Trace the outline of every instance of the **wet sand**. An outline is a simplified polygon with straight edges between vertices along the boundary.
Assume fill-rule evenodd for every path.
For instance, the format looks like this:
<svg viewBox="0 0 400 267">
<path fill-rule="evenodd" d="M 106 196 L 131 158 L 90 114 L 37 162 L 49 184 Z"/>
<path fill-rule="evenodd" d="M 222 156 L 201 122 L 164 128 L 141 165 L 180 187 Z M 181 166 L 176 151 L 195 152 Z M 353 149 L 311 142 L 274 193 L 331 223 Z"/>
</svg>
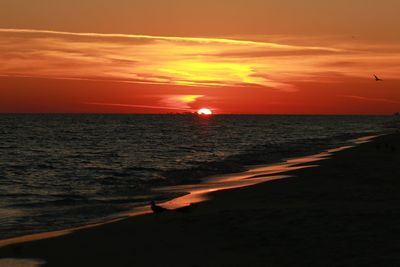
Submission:
<svg viewBox="0 0 400 267">
<path fill-rule="evenodd" d="M 67 235 L 6 246 L 0 249 L 0 258 L 39 259 L 47 262 L 46 266 L 318 266 L 400 266 L 400 145 L 400 134 L 377 137 L 374 141 L 334 153 L 331 159 L 320 158 L 312 162 L 313 168 L 295 168 L 277 179 L 244 187 L 213 192 L 207 195 L 208 201 L 196 204 L 194 208 L 185 213 L 169 212 L 139 216 L 96 227 L 79 230 Z M 263 173 L 256 178 L 265 178 Z"/>
</svg>

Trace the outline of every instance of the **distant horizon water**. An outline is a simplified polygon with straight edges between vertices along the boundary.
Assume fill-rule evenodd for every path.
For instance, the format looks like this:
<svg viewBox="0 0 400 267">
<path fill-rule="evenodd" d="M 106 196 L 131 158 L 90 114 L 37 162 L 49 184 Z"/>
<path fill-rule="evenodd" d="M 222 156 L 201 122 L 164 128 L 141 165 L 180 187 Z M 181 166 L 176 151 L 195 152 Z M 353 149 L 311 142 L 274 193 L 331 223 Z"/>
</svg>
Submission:
<svg viewBox="0 0 400 267">
<path fill-rule="evenodd" d="M 196 109 L 190 112 L 177 112 L 155 113 L 136 113 L 120 112 L 122 113 L 114 112 L 0 112 L 0 116 L 5 115 L 123 115 L 160 115 L 188 115 L 199 116 Z M 396 116 L 399 111 L 393 111 L 393 113 L 384 113 L 380 114 L 376 113 L 367 114 L 361 113 L 350 114 L 332 113 L 320 113 L 322 114 L 302 113 L 217 113 L 213 112 L 212 116 L 274 116 L 383 116 L 381 117 L 390 116 Z"/>
<path fill-rule="evenodd" d="M 201 178 L 212 175 L 244 171 L 247 165 L 273 163 L 286 158 L 310 154 L 345 144 L 350 139 L 391 130 L 398 121 L 396 116 L 340 115 L 261 115 L 215 114 L 211 116 L 200 116 L 188 114 L 126 114 L 38 113 L 34 114 L 18 113 L 2 113 L 0 119 L 0 239 L 73 227 L 94 222 L 148 203 L 152 199 L 162 201 L 180 195 L 151 190 L 159 186 L 198 183 Z"/>
</svg>

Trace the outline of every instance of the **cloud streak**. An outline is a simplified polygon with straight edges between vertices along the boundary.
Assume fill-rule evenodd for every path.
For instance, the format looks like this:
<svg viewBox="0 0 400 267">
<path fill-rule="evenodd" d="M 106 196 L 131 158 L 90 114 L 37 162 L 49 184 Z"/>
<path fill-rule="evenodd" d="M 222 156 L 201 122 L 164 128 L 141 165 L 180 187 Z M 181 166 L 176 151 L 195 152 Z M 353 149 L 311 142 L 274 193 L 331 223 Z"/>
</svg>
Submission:
<svg viewBox="0 0 400 267">
<path fill-rule="evenodd" d="M 123 34 L 81 33 L 27 29 L 0 29 L 0 75 L 23 76 L 59 79 L 103 80 L 128 83 L 162 84 L 169 85 L 203 87 L 264 87 L 287 91 L 294 91 L 293 81 L 322 79 L 319 73 L 334 73 L 357 77 L 368 76 L 373 68 L 379 68 L 381 72 L 385 72 L 385 77 L 397 77 L 399 73 L 400 51 L 391 49 L 377 53 L 376 48 L 362 47 L 355 49 L 347 45 L 327 47 L 323 46 L 290 45 L 271 42 L 217 38 L 175 37 Z M 368 49 L 374 49 L 372 54 L 368 53 Z M 353 64 L 342 64 L 349 61 Z"/>
<path fill-rule="evenodd" d="M 114 107 L 131 108 L 150 109 L 169 110 L 184 111 L 191 112 L 192 110 L 188 108 L 180 108 L 164 106 L 148 105 L 140 105 L 130 104 L 110 103 L 90 102 L 86 102 L 82 104 L 84 104 L 88 105 L 105 106 Z"/>
<path fill-rule="evenodd" d="M 360 96 L 354 95 L 342 95 L 342 97 L 353 99 L 361 101 L 374 102 L 384 103 L 391 104 L 399 105 L 400 103 L 400 101 L 393 100 L 382 98 L 373 98 Z"/>
<path fill-rule="evenodd" d="M 99 33 L 80 33 L 76 32 L 56 31 L 47 30 L 25 29 L 0 29 L 0 33 L 29 34 L 59 35 L 64 36 L 87 37 L 117 38 L 138 39 L 162 40 L 169 41 L 197 42 L 198 43 L 215 43 L 228 44 L 249 45 L 253 45 L 261 47 L 285 48 L 290 49 L 296 49 L 296 46 L 286 45 L 256 41 L 251 41 L 241 40 L 222 38 L 210 38 L 188 37 L 180 37 L 158 36 L 143 35 L 125 34 Z M 318 47 L 308 47 L 311 49 L 328 49 L 334 51 L 340 51 L 337 49 Z"/>
</svg>

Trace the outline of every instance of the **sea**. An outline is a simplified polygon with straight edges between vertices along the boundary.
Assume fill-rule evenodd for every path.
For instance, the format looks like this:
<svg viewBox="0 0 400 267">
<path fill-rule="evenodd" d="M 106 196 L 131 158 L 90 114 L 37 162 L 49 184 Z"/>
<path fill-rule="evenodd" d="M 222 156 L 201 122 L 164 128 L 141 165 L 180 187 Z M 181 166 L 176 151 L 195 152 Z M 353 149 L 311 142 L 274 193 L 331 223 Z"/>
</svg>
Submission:
<svg viewBox="0 0 400 267">
<path fill-rule="evenodd" d="M 102 221 L 140 206 L 147 205 L 150 200 L 162 201 L 176 197 L 186 192 L 173 193 L 153 190 L 162 186 L 199 183 L 207 176 L 244 171 L 254 165 L 278 162 L 286 158 L 312 154 L 348 143 L 350 139 L 392 131 L 398 119 L 394 116 L 308 116 L 286 115 L 224 115 L 200 116 L 191 114 L 139 115 L 50 114 L 1 114 L 0 119 L 0 239 L 69 228 Z"/>
</svg>

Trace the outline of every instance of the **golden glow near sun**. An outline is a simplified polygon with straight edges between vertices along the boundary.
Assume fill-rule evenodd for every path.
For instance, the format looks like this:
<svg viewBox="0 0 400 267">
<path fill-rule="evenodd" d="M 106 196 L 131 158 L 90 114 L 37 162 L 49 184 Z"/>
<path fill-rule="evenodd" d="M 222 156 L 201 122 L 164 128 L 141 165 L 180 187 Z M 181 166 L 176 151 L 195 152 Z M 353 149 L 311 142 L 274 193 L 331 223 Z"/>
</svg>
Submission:
<svg viewBox="0 0 400 267">
<path fill-rule="evenodd" d="M 320 67 L 316 69 L 311 59 L 297 56 L 312 53 L 328 55 L 343 51 L 333 47 L 296 46 L 265 41 L 251 41 L 216 38 L 200 38 L 155 36 L 120 34 L 87 33 L 23 29 L 0 29 L 0 61 L 5 64 L 0 65 L 0 75 L 12 71 L 12 75 L 60 79 L 73 79 L 92 80 L 110 80 L 123 83 L 160 85 L 175 85 L 189 87 L 208 87 L 257 86 L 281 89 L 287 92 L 289 84 L 285 81 L 291 76 L 298 78 L 298 72 L 309 77 L 321 72 Z M 182 103 L 190 103 L 191 97 L 179 100 Z M 36 68 L 24 68 L 28 65 Z M 335 61 L 339 56 L 335 54 Z M 15 51 L 10 54 L 6 51 Z"/>
<path fill-rule="evenodd" d="M 198 110 L 197 113 L 197 114 L 202 115 L 211 115 L 213 114 L 211 110 L 207 108 L 202 108 Z"/>
</svg>

